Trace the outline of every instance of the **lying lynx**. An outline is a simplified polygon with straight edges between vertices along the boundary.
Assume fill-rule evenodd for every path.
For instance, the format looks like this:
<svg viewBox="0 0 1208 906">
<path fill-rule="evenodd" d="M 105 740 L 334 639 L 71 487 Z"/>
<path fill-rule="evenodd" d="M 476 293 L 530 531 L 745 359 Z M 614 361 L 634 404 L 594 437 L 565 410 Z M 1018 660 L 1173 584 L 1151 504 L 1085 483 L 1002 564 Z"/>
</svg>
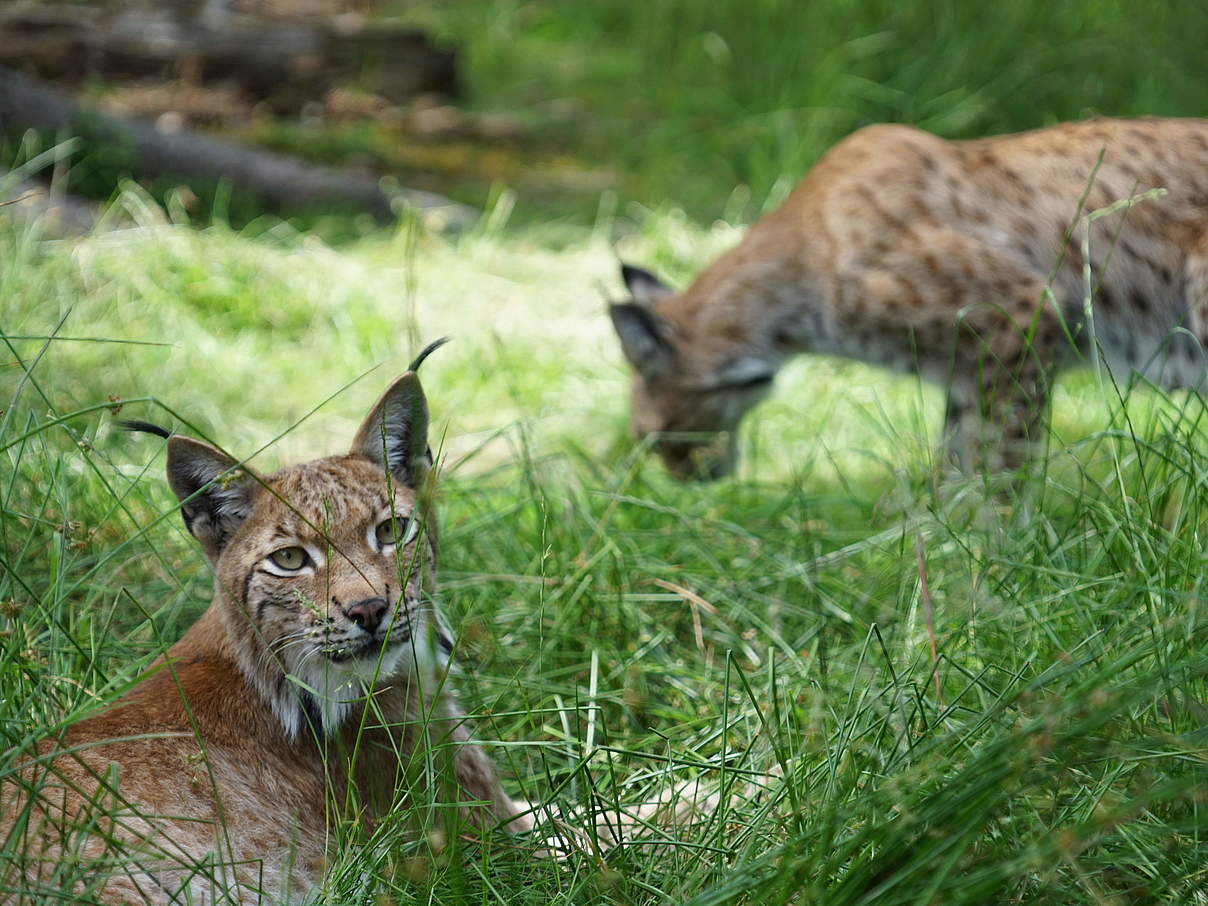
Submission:
<svg viewBox="0 0 1208 906">
<path fill-rule="evenodd" d="M 167 473 L 187 524 L 213 566 L 216 580 L 212 605 L 148 674 L 118 703 L 70 727 L 61 739 L 41 743 L 15 785 L 0 789 L 0 833 L 21 857 L 10 864 L 4 888 L 25 891 L 23 901 L 91 896 L 109 903 L 295 902 L 320 879 L 336 821 L 370 822 L 401 803 L 391 820 L 417 820 L 416 800 L 437 795 L 426 762 L 445 766 L 446 800 L 472 825 L 530 827 L 526 809 L 505 795 L 484 752 L 467 741 L 464 719 L 444 679 L 452 644 L 434 606 L 435 525 L 428 501 L 427 405 L 415 370 L 431 347 L 388 389 L 359 428 L 349 453 L 295 465 L 261 478 L 210 445 L 176 434 L 167 439 Z M 59 892 L 60 862 L 96 861 L 95 882 Z M 169 436 L 164 430 L 137 422 L 133 427 Z"/>
<path fill-rule="evenodd" d="M 780 364 L 799 351 L 836 354 L 919 374 L 948 388 L 944 440 L 963 469 L 1017 466 L 1041 435 L 1051 380 L 1061 366 L 1094 357 L 1093 337 L 1117 380 L 1135 371 L 1167 387 L 1199 388 L 1204 379 L 1208 318 L 1201 306 L 1208 294 L 1208 120 L 1144 119 L 1071 123 L 1017 135 L 951 143 L 905 125 L 866 127 L 838 144 L 816 165 L 781 208 L 757 221 L 742 242 L 704 270 L 687 290 L 677 295 L 645 270 L 622 268 L 632 301 L 610 307 L 624 354 L 637 372 L 632 393 L 632 427 L 639 436 L 650 435 L 669 469 L 678 476 L 712 478 L 731 472 L 735 462 L 735 430 L 743 414 L 767 394 Z M 1089 320 L 1084 303 L 1088 273 L 1094 296 Z M 1089 261 L 1084 261 L 1082 237 L 1089 223 Z M 1166 194 L 1138 201 L 1137 196 L 1157 187 Z"/>
</svg>

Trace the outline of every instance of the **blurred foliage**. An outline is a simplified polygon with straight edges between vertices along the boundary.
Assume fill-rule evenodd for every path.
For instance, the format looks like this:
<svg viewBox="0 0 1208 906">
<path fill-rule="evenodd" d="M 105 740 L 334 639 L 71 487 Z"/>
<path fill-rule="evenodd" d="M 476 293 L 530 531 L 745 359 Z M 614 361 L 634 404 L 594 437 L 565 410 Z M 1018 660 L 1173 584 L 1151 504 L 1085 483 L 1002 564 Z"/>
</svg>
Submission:
<svg viewBox="0 0 1208 906">
<path fill-rule="evenodd" d="M 1196 0 L 1071 0 L 1015 0 L 990 5 L 943 0 L 904 4 L 880 0 L 714 0 L 612 0 L 606 3 L 554 0 L 387 0 L 358 7 L 366 15 L 420 27 L 457 49 L 467 91 L 458 110 L 427 99 L 413 110 L 388 109 L 359 96 L 351 84 L 342 103 L 315 99 L 314 110 L 301 118 L 279 117 L 259 108 L 205 127 L 226 137 L 296 154 L 328 164 L 375 172 L 482 207 L 505 186 L 515 192 L 514 222 L 588 225 L 629 203 L 681 206 L 696 221 L 746 222 L 780 200 L 825 149 L 859 126 L 884 121 L 911 123 L 951 139 L 1015 131 L 1096 115 L 1202 115 L 1207 108 L 1208 5 Z M 116 185 L 114 149 L 90 145 L 77 153 L 72 184 L 93 197 L 108 198 Z M 192 186 L 194 220 L 205 224 L 214 213 L 214 186 Z M 239 226 L 260 213 L 254 200 L 240 198 L 217 212 Z M 331 236 L 360 235 L 364 228 L 328 225 Z M 118 86 L 93 86 L 92 97 L 104 98 Z M 151 187 L 164 200 L 172 184 Z M 315 217 L 294 222 L 313 227 Z"/>
<path fill-rule="evenodd" d="M 433 29 L 462 49 L 471 101 L 480 109 L 532 109 L 553 98 L 578 100 L 590 113 L 579 128 L 562 136 L 585 159 L 620 172 L 622 196 L 652 206 L 671 198 L 698 218 L 747 217 L 781 196 L 826 148 L 858 126 L 883 121 L 912 123 L 951 139 L 1020 130 L 1092 115 L 1204 115 L 1208 91 L 1201 74 L 1208 70 L 1208 6 L 1198 0 L 1143 2 L 1136 0 L 1010 0 L 989 4 L 942 0 L 901 3 L 890 0 L 712 0 L 616 0 L 588 4 L 575 0 L 475 0 L 451 3 L 398 0 L 381 6 Z"/>
</svg>

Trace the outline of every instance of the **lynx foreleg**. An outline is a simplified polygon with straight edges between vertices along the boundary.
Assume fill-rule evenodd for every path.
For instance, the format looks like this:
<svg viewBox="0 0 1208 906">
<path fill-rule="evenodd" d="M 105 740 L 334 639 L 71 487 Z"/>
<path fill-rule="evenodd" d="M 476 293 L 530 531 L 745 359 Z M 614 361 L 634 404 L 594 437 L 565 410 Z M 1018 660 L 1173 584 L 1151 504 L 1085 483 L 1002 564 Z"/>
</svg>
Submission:
<svg viewBox="0 0 1208 906">
<path fill-rule="evenodd" d="M 530 805 L 511 799 L 501 787 L 493 764 L 486 754 L 478 745 L 465 741 L 459 747 L 454 760 L 454 772 L 458 786 L 465 796 L 467 801 L 477 803 L 467 808 L 467 817 L 473 825 L 481 827 L 501 824 L 509 831 L 515 833 L 531 830 L 536 823 Z"/>
</svg>

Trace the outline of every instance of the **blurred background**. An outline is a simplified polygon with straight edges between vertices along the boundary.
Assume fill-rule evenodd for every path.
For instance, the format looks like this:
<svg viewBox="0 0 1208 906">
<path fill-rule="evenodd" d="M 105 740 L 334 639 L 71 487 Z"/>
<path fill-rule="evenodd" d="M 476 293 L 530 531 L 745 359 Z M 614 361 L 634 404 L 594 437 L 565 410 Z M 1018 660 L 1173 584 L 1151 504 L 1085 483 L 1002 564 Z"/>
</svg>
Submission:
<svg viewBox="0 0 1208 906">
<path fill-rule="evenodd" d="M 1203 115 L 1208 64 L 1208 6 L 1197 0 L 1008 0 L 998 3 L 867 0 L 608 0 L 189 0 L 50 4 L 17 0 L 0 9 L 0 65 L 36 78 L 77 105 L 55 119 L 41 102 L 21 106 L 12 100 L 12 74 L 0 111 L 0 163 L 25 163 L 72 132 L 80 138 L 49 169 L 65 179 L 64 190 L 99 201 L 110 197 L 122 179 L 134 174 L 160 201 L 173 191 L 191 218 L 207 223 L 214 209 L 240 227 L 263 213 L 347 218 L 326 221 L 328 235 L 360 234 L 390 219 L 366 183 L 433 192 L 481 211 L 506 190 L 511 221 L 591 225 L 624 205 L 677 206 L 694 221 L 747 221 L 779 200 L 826 147 L 862 124 L 907 121 L 952 139 L 1018 130 L 1091 115 Z M 117 140 L 107 118 L 146 122 L 161 136 L 201 134 L 241 148 L 269 151 L 338 170 L 362 191 L 309 193 L 303 184 L 265 187 L 244 173 L 257 159 L 222 158 L 236 191 L 215 194 L 223 173 L 141 147 L 150 137 Z"/>
</svg>

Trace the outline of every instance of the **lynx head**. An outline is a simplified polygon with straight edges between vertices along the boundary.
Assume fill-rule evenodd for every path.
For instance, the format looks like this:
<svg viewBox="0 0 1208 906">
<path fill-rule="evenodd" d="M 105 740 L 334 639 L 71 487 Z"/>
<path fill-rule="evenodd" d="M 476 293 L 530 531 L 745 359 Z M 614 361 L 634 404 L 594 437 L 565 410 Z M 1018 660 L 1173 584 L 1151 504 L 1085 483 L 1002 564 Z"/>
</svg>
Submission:
<svg viewBox="0 0 1208 906">
<path fill-rule="evenodd" d="M 611 305 L 609 312 L 624 354 L 635 372 L 631 392 L 631 432 L 638 438 L 648 438 L 670 472 L 682 479 L 712 480 L 732 473 L 737 459 L 736 431 L 743 414 L 769 393 L 775 367 L 739 348 L 728 348 L 723 338 L 713 336 L 691 337 L 688 326 L 670 317 L 678 296 L 649 271 L 622 264 L 622 277 L 632 297 L 631 301 Z"/>
<path fill-rule="evenodd" d="M 314 460 L 260 477 L 211 445 L 183 436 L 169 437 L 167 477 L 181 503 L 185 522 L 213 564 L 217 583 L 215 601 L 240 668 L 265 699 L 289 738 L 296 737 L 308 725 L 316 734 L 329 735 L 341 725 L 354 704 L 377 685 L 413 678 L 422 683 L 446 665 L 452 646 L 431 599 L 435 555 L 434 526 L 427 502 L 427 480 L 432 463 L 427 443 L 428 409 L 416 371 L 414 366 L 387 389 L 358 430 L 347 454 Z"/>
</svg>

